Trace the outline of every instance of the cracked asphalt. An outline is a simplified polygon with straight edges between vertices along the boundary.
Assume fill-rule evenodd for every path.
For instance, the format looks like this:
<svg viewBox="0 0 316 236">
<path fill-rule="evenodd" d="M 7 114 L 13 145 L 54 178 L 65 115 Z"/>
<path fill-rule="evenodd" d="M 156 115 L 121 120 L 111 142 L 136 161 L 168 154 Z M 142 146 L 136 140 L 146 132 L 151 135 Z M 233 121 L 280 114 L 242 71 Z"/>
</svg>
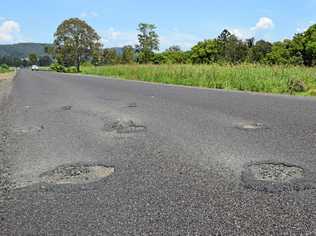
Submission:
<svg viewBox="0 0 316 236">
<path fill-rule="evenodd" d="M 1 144 L 0 149 L 0 235 L 316 235 L 316 99 L 189 88 L 103 78 L 21 70 L 14 79 L 10 96 L 2 99 L 0 119 Z M 295 183 L 305 187 L 274 191 L 263 188 L 250 188 L 241 177 L 249 163 L 290 163 L 305 170 L 305 177 Z M 102 165 L 114 168 L 113 174 L 97 182 L 77 184 L 47 184 L 41 178 L 42 174 L 67 165 Z M 269 183 L 274 189 L 278 189 L 278 183 Z M 261 124 L 255 130 L 253 124 Z"/>
</svg>

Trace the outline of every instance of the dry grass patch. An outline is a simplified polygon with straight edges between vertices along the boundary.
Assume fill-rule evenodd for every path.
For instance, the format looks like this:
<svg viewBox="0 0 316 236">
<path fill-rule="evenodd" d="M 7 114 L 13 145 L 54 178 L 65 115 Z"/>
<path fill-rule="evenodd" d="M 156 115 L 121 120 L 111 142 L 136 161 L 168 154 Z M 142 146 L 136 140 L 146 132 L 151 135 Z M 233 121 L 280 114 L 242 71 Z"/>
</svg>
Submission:
<svg viewBox="0 0 316 236">
<path fill-rule="evenodd" d="M 12 79 L 14 77 L 15 73 L 16 72 L 9 72 L 7 73 L 0 73 L 0 82 L 1 80 L 5 80 Z"/>
</svg>

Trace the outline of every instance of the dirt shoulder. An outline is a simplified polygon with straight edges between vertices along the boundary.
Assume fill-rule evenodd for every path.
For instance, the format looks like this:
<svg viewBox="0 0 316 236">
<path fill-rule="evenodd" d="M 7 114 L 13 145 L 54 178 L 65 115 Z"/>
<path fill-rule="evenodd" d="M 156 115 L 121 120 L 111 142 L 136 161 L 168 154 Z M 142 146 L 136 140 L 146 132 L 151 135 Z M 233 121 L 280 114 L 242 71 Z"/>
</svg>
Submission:
<svg viewBox="0 0 316 236">
<path fill-rule="evenodd" d="M 4 98 L 10 94 L 11 86 L 12 85 L 12 81 L 16 74 L 16 72 L 10 72 L 8 73 L 0 73 L 0 103 L 2 103 Z"/>
<path fill-rule="evenodd" d="M 6 154 L 6 146 L 8 135 L 8 125 L 7 112 L 9 96 L 11 92 L 13 79 L 16 73 L 15 72 L 6 73 L 2 74 L 0 72 L 0 204 L 3 199 L 3 194 L 9 190 L 11 184 L 9 180 L 9 164 L 8 157 Z"/>
</svg>

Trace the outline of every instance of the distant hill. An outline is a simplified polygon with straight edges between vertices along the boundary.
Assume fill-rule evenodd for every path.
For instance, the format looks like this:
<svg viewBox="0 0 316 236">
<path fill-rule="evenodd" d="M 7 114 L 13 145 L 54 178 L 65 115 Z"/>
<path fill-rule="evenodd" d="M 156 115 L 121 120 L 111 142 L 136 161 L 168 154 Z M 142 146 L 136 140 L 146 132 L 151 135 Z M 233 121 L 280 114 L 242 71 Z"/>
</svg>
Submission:
<svg viewBox="0 0 316 236">
<path fill-rule="evenodd" d="M 18 58 L 25 58 L 29 56 L 29 54 L 34 53 L 38 56 L 40 57 L 46 55 L 45 51 L 45 47 L 50 46 L 48 47 L 52 46 L 51 44 L 35 43 L 17 43 L 19 44 L 4 45 L 0 45 L 0 57 L 7 56 Z M 118 54 L 118 55 L 122 55 L 123 51 L 123 47 L 116 47 L 112 49 L 115 49 Z"/>
<path fill-rule="evenodd" d="M 45 53 L 45 47 L 50 46 L 52 46 L 50 44 L 34 43 L 17 43 L 19 44 L 5 45 L 0 45 L 0 57 L 7 56 L 9 56 L 19 58 L 24 58 L 29 56 L 29 54 L 34 53 L 38 56 L 40 57 L 48 54 Z"/>
</svg>

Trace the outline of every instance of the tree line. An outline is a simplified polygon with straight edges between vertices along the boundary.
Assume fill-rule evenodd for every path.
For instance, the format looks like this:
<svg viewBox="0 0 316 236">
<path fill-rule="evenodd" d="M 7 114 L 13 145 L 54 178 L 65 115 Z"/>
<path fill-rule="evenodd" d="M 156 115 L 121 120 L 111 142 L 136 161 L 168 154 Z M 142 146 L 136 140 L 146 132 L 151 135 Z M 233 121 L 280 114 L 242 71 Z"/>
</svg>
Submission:
<svg viewBox="0 0 316 236">
<path fill-rule="evenodd" d="M 47 55 L 38 57 L 36 54 L 33 53 L 28 56 L 29 57 L 23 58 L 21 58 L 13 56 L 4 56 L 0 57 L 0 64 L 7 65 L 11 67 L 27 67 L 35 64 L 41 66 L 50 66 L 53 61 L 51 57 Z"/>
<path fill-rule="evenodd" d="M 178 45 L 172 46 L 163 52 L 159 52 L 160 41 L 156 26 L 152 24 L 141 23 L 138 27 L 138 45 L 126 45 L 119 51 L 114 48 L 104 48 L 101 42 L 101 38 L 95 30 L 83 20 L 76 18 L 70 18 L 61 23 L 58 27 L 54 37 L 53 47 L 47 49 L 47 53 L 49 53 L 56 63 L 53 65 L 61 70 L 65 68 L 74 67 L 73 70 L 80 71 L 80 66 L 84 63 L 90 63 L 96 66 L 100 65 L 127 64 L 137 63 L 142 64 L 186 64 L 190 63 L 195 64 L 208 64 L 212 63 L 227 64 L 253 63 L 268 64 L 299 65 L 312 66 L 316 65 L 316 25 L 312 26 L 303 33 L 295 34 L 293 38 L 273 43 L 263 40 L 257 40 L 253 38 L 242 40 L 227 30 L 223 30 L 219 36 L 213 39 L 207 39 L 199 42 L 188 51 L 183 51 Z M 46 65 L 52 62 L 47 57 L 35 59 L 34 55 L 30 55 L 27 61 L 14 58 L 0 58 L 0 64 L 19 65 L 25 65 L 29 63 Z"/>
</svg>

